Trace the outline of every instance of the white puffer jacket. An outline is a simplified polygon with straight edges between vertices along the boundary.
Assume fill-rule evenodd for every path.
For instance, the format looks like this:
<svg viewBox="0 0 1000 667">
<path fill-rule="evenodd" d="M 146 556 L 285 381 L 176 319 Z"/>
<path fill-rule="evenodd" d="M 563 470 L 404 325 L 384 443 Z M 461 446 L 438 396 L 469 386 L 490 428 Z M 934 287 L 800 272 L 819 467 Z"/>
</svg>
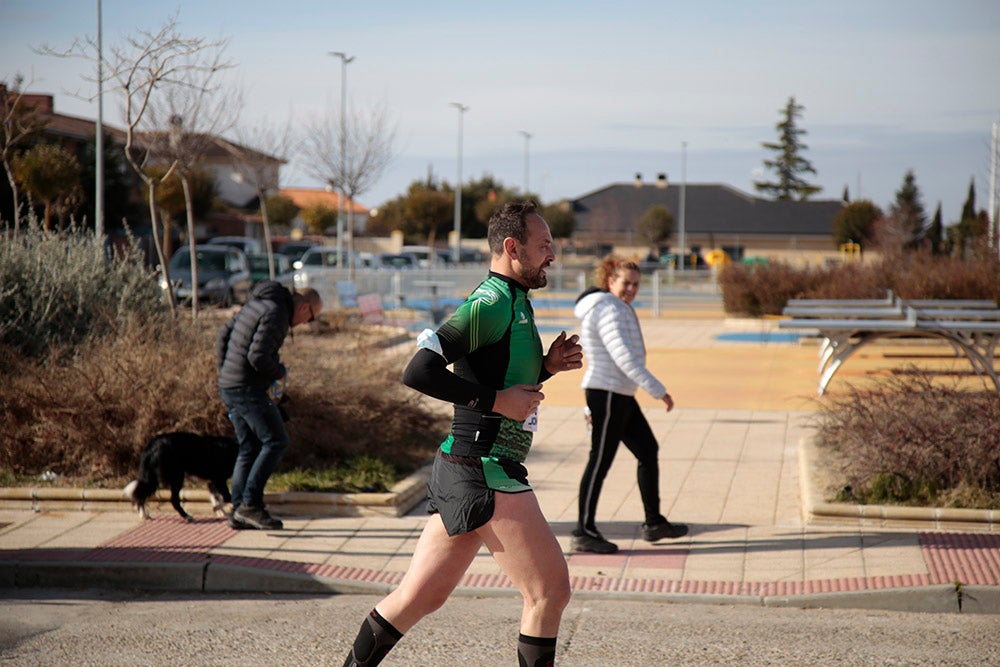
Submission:
<svg viewBox="0 0 1000 667">
<path fill-rule="evenodd" d="M 584 388 L 604 390 L 625 395 L 634 395 L 639 386 L 656 399 L 660 399 L 667 393 L 664 385 L 646 369 L 646 351 L 637 316 L 633 308 L 609 292 L 596 290 L 583 293 L 575 305 L 574 314 L 581 322 L 581 341 L 584 351 L 587 367 L 582 384 Z"/>
</svg>

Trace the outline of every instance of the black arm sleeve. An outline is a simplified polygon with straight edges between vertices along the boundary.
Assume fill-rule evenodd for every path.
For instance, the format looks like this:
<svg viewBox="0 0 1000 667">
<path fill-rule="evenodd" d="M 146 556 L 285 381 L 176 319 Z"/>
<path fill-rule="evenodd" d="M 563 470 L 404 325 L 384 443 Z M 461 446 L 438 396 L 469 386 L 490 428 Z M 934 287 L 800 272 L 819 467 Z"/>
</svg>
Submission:
<svg viewBox="0 0 1000 667">
<path fill-rule="evenodd" d="M 492 409 L 496 396 L 496 389 L 474 383 L 461 378 L 447 369 L 447 360 L 432 350 L 423 348 L 418 350 L 405 369 L 402 380 L 405 385 L 429 396 L 455 404 L 487 411 Z"/>
</svg>

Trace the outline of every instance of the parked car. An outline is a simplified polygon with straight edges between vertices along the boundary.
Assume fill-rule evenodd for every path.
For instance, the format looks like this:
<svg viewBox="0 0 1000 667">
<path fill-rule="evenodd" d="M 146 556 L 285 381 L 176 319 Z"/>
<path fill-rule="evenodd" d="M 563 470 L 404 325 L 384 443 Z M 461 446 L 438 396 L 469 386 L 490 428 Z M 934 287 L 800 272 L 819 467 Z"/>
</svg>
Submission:
<svg viewBox="0 0 1000 667">
<path fill-rule="evenodd" d="M 477 249 L 462 247 L 460 254 L 460 263 L 481 263 L 487 261 L 488 255 Z M 439 259 L 445 263 L 449 264 L 453 264 L 453 249 L 441 249 L 437 250 Z"/>
<path fill-rule="evenodd" d="M 256 239 L 250 237 L 240 236 L 218 236 L 209 240 L 207 244 L 214 245 L 223 245 L 237 248 L 246 254 L 253 253 L 262 252 L 263 248 L 260 242 Z"/>
<path fill-rule="evenodd" d="M 253 285 L 266 280 L 270 280 L 270 270 L 267 253 L 248 253 L 247 257 L 251 274 L 251 281 Z M 294 276 L 291 261 L 288 256 L 277 252 L 273 254 L 276 281 L 290 288 L 293 286 Z"/>
<path fill-rule="evenodd" d="M 314 247 L 319 245 L 313 241 L 289 241 L 281 246 L 277 252 L 289 258 L 290 262 L 293 263 L 301 258 L 305 252 Z"/>
<path fill-rule="evenodd" d="M 294 270 L 293 279 L 295 288 L 310 287 L 318 291 L 324 303 L 329 304 L 336 302 L 337 295 L 334 286 L 336 281 L 346 276 L 346 272 L 342 273 L 340 269 L 347 262 L 338 260 L 346 260 L 347 250 L 342 250 L 339 256 L 336 247 L 316 246 L 304 252 L 301 259 L 293 264 Z"/>
<path fill-rule="evenodd" d="M 317 245 L 305 251 L 298 261 L 293 262 L 293 266 L 296 270 L 300 270 L 304 268 L 315 267 L 337 268 L 346 262 L 347 254 L 346 250 L 341 251 L 341 259 L 345 260 L 342 262 L 338 261 L 338 254 L 335 247 L 323 246 Z"/>
<path fill-rule="evenodd" d="M 251 286 L 251 276 L 247 259 L 243 252 L 233 247 L 222 245 L 196 245 L 195 250 L 198 278 L 198 293 L 199 299 L 227 306 L 237 303 L 245 303 L 249 297 Z M 189 246 L 183 246 L 176 251 L 168 264 L 170 277 L 175 297 L 178 301 L 190 300 L 193 294 L 192 285 L 192 260 Z M 161 287 L 167 290 L 167 286 L 161 277 Z"/>
<path fill-rule="evenodd" d="M 384 269 L 405 270 L 418 268 L 419 264 L 417 257 L 415 255 L 407 253 L 383 253 L 375 256 L 373 263 L 373 268 L 378 269 Z"/>
<path fill-rule="evenodd" d="M 441 261 L 440 251 L 425 245 L 404 245 L 400 250 L 400 254 L 409 254 L 414 256 L 417 260 L 419 266 L 423 268 L 430 267 L 433 263 Z"/>
</svg>

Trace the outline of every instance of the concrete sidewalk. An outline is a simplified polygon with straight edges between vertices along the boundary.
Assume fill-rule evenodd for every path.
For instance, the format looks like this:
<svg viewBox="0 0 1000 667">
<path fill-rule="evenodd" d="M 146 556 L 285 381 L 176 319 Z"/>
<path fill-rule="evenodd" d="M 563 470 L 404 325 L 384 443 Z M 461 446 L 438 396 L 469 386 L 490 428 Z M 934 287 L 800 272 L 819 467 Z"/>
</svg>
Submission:
<svg viewBox="0 0 1000 667">
<path fill-rule="evenodd" d="M 661 446 L 661 493 L 664 511 L 672 521 L 691 524 L 691 533 L 680 540 L 649 544 L 640 539 L 641 510 L 633 458 L 623 447 L 610 471 L 598 509 L 599 527 L 622 551 L 608 556 L 572 553 L 569 544 L 576 517 L 577 489 L 588 446 L 578 374 L 555 378 L 546 386 L 539 431 L 527 465 L 543 510 L 566 551 L 575 595 L 805 607 L 816 606 L 1000 614 L 1000 516 L 911 510 L 895 516 L 850 508 L 841 516 L 816 517 L 812 511 L 822 499 L 803 463 L 808 461 L 809 411 L 815 386 L 815 348 L 787 343 L 719 343 L 719 332 L 758 325 L 718 321 L 643 321 L 652 366 L 679 404 L 669 415 L 652 401 L 641 401 Z M 186 591 L 386 592 L 400 581 L 425 520 L 422 504 L 403 517 L 286 518 L 283 531 L 233 531 L 219 518 L 201 517 L 194 523 L 183 523 L 166 503 L 158 506 L 152 521 L 141 522 L 133 512 L 0 510 L 0 586 L 120 587 Z M 460 585 L 460 594 L 517 595 L 486 552 L 481 552 Z M 886 363 L 886 356 L 874 353 L 869 362 L 857 360 L 855 370 Z"/>
</svg>

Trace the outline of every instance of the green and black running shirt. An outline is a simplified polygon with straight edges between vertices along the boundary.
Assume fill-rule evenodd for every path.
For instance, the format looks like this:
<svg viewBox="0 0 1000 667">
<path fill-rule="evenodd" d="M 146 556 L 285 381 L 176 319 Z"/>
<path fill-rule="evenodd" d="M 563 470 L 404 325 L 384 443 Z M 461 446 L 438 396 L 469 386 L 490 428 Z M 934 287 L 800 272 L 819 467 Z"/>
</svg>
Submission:
<svg viewBox="0 0 1000 667">
<path fill-rule="evenodd" d="M 491 412 L 496 392 L 517 384 L 536 385 L 551 375 L 544 370 L 542 346 L 526 288 L 511 278 L 491 272 L 486 280 L 479 285 L 453 315 L 434 332 L 427 330 L 418 339 L 420 348 L 404 373 L 403 383 L 429 395 L 455 404 L 452 430 L 440 446 L 443 453 L 461 456 L 502 458 L 522 462 L 530 449 L 537 414 L 522 422 Z M 453 374 L 445 367 L 454 363 Z"/>
</svg>

